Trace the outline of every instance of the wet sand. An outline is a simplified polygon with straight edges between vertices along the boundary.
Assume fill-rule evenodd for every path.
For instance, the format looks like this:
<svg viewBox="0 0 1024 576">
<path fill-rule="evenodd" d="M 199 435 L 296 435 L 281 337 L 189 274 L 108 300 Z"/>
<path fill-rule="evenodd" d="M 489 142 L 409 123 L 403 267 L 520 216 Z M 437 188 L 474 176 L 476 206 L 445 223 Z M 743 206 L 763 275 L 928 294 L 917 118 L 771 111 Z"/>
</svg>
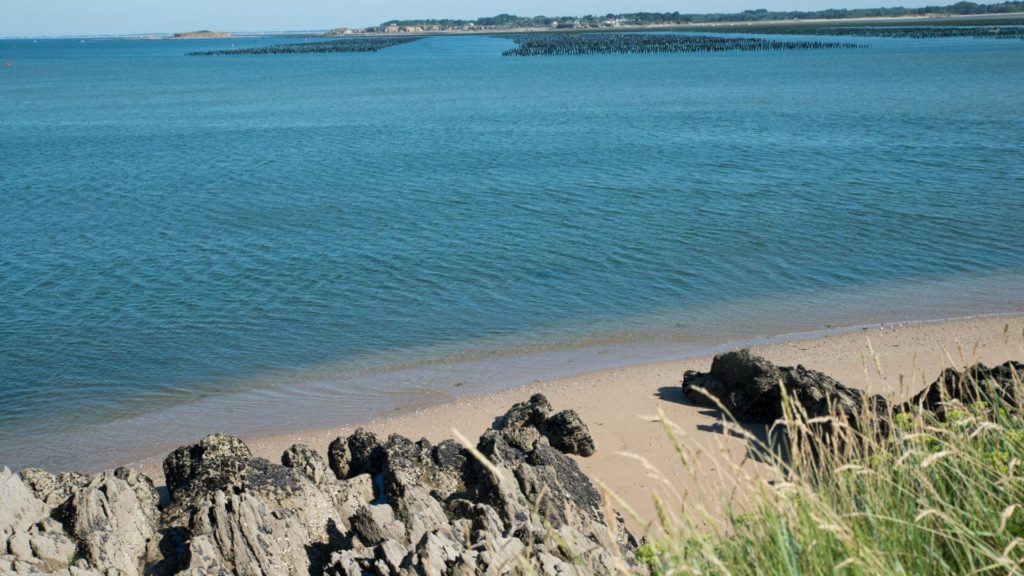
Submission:
<svg viewBox="0 0 1024 576">
<path fill-rule="evenodd" d="M 747 491 L 761 466 L 748 457 L 747 442 L 723 431 L 718 413 L 689 404 L 682 395 L 680 386 L 685 370 L 708 370 L 711 356 L 592 372 L 550 381 L 538 381 L 523 387 L 479 397 L 471 397 L 401 415 L 367 422 L 364 427 L 384 437 L 394 432 L 415 439 L 424 437 L 433 442 L 452 437 L 452 427 L 473 440 L 511 405 L 539 392 L 546 395 L 556 410 L 574 408 L 589 426 L 599 449 L 593 457 L 577 459 L 583 471 L 615 492 L 645 520 L 656 517 L 651 495 L 656 492 L 677 511 L 684 507 L 691 513 L 705 506 L 713 515 Z M 930 323 L 876 326 L 812 339 L 796 339 L 753 348 L 755 352 L 782 366 L 800 364 L 829 374 L 845 384 L 902 400 L 934 380 L 943 368 L 981 361 L 992 366 L 1011 359 L 1024 360 L 1024 316 L 965 319 Z M 243 438 L 257 455 L 276 461 L 289 445 L 303 442 L 324 453 L 334 437 L 352 432 L 354 426 L 331 428 L 326 422 L 324 429 L 284 435 Z M 691 465 L 684 468 L 658 416 L 660 410 L 673 424 Z M 134 463 L 161 485 L 160 455 Z M 631 520 L 632 528 L 643 528 Z"/>
</svg>

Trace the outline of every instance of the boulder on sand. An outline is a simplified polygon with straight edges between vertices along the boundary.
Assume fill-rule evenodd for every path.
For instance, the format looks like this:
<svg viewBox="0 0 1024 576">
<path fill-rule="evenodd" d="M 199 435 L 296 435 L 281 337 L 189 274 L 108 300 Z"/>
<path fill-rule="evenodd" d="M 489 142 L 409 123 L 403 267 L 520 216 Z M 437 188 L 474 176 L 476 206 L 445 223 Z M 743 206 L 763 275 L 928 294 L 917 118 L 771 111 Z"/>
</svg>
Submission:
<svg viewBox="0 0 1024 576">
<path fill-rule="evenodd" d="M 713 408 L 720 407 L 707 396 L 715 397 L 738 421 L 756 424 L 771 424 L 783 417 L 782 394 L 783 386 L 791 399 L 801 406 L 809 418 L 842 415 L 850 424 L 855 424 L 868 409 L 883 417 L 888 403 L 879 395 L 869 396 L 859 390 L 849 388 L 823 373 L 807 369 L 801 365 L 794 367 L 779 367 L 747 350 L 740 350 L 714 356 L 710 372 L 686 371 L 682 385 L 684 395 L 697 405 Z"/>
<path fill-rule="evenodd" d="M 714 356 L 710 372 L 686 371 L 682 386 L 684 395 L 695 404 L 716 409 L 721 406 L 709 397 L 713 397 L 740 422 L 756 424 L 771 424 L 783 417 L 782 388 L 810 419 L 840 414 L 854 427 L 865 414 L 872 413 L 879 418 L 883 434 L 887 428 L 890 406 L 884 398 L 847 387 L 827 375 L 802 367 L 779 367 L 747 350 L 741 350 Z M 951 368 L 947 369 L 928 387 L 904 403 L 892 406 L 892 413 L 925 410 L 944 420 L 949 404 L 996 403 L 1005 407 L 1015 407 L 1021 404 L 1018 396 L 1024 371 L 1024 364 L 1010 361 L 992 369 L 979 363 L 962 372 Z"/>
</svg>

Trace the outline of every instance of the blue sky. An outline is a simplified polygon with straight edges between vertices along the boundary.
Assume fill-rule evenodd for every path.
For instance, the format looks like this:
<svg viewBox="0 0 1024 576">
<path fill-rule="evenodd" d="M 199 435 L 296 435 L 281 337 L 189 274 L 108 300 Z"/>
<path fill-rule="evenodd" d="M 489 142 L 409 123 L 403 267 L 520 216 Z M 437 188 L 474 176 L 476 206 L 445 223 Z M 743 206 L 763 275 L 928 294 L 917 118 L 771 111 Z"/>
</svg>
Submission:
<svg viewBox="0 0 1024 576">
<path fill-rule="evenodd" d="M 521 15 L 573 15 L 644 11 L 729 12 L 760 8 L 787 10 L 810 10 L 839 7 L 873 7 L 893 4 L 878 0 L 634 0 L 436 0 L 427 3 L 410 0 L 1 0 L 0 5 L 0 36 L 21 36 L 171 32 L 204 29 L 236 31 L 303 30 L 332 28 L 341 26 L 366 27 L 394 18 L 473 18 L 506 12 Z M 903 2 L 903 6 L 919 6 L 944 2 Z"/>
</svg>

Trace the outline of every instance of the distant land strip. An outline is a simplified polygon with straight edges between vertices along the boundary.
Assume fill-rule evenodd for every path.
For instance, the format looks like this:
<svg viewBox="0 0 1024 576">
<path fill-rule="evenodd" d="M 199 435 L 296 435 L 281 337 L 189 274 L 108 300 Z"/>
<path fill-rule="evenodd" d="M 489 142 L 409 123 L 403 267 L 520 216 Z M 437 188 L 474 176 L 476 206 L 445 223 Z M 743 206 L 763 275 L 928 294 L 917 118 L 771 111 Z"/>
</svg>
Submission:
<svg viewBox="0 0 1024 576">
<path fill-rule="evenodd" d="M 1000 3 L 984 4 L 961 2 L 945 6 L 929 6 L 917 8 L 891 7 L 887 8 L 833 9 L 814 11 L 771 11 L 763 9 L 731 13 L 713 13 L 703 14 L 672 12 L 643 12 L 597 15 L 552 17 L 546 16 L 525 17 L 508 14 L 472 19 L 434 19 L 392 20 L 362 31 L 374 33 L 409 33 L 551 28 L 556 29 L 598 28 L 745 23 L 752 22 L 880 18 L 994 16 L 1024 13 L 1024 1 L 1009 1 Z"/>
</svg>

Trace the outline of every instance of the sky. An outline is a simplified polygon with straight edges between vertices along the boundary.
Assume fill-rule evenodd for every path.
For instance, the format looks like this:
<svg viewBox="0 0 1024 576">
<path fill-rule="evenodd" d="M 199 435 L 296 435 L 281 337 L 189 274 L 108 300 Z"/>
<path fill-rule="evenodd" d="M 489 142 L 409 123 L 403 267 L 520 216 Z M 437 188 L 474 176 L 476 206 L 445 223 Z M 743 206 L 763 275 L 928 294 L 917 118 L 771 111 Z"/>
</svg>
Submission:
<svg viewBox="0 0 1024 576">
<path fill-rule="evenodd" d="M 205 29 L 237 32 L 257 31 L 319 30 L 340 27 L 366 28 L 391 19 L 443 18 L 473 18 L 508 13 L 526 16 L 545 15 L 552 16 L 598 14 L 645 11 L 677 11 L 686 13 L 731 12 L 762 8 L 773 10 L 815 10 L 827 8 L 859 8 L 893 4 L 914 7 L 945 2 L 886 2 L 882 0 L 504 0 L 435 0 L 428 2 L 409 0 L 0 0 L 0 37 L 121 34 L 177 32 Z"/>
</svg>

